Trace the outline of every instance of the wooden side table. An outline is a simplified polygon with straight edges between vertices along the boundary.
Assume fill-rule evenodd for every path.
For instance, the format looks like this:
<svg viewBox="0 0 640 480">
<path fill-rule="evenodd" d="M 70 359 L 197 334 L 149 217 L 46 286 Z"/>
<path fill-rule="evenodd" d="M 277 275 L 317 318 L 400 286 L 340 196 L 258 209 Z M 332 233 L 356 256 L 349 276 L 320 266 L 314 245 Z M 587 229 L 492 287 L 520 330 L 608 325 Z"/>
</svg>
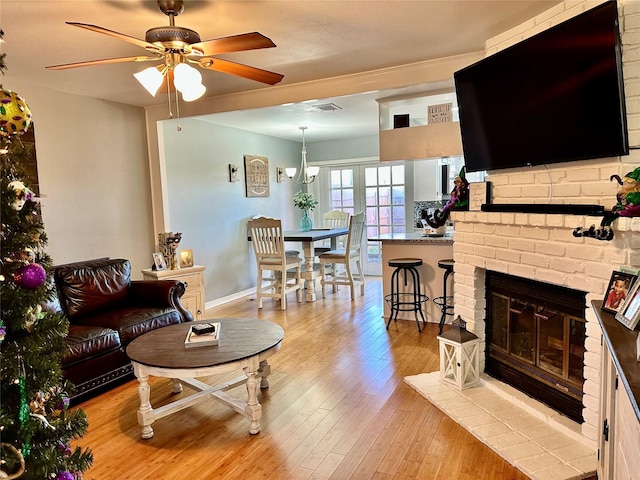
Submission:
<svg viewBox="0 0 640 480">
<path fill-rule="evenodd" d="M 195 320 L 202 320 L 205 311 L 204 304 L 204 274 L 205 266 L 197 266 L 187 267 L 174 270 L 167 270 L 157 271 L 149 269 L 142 269 L 143 280 L 166 280 L 166 279 L 183 281 L 186 285 L 186 289 L 185 293 L 181 298 L 181 302 L 193 315 Z"/>
</svg>

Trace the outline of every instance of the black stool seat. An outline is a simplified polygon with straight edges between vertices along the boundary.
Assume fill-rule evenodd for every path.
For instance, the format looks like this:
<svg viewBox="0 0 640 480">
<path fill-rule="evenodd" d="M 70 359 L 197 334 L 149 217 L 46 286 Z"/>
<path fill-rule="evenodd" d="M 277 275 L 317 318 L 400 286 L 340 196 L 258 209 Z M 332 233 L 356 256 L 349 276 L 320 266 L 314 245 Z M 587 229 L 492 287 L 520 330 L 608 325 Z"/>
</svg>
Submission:
<svg viewBox="0 0 640 480">
<path fill-rule="evenodd" d="M 453 316 L 454 313 L 453 296 L 447 296 L 447 280 L 450 274 L 454 273 L 454 259 L 444 259 L 438 261 L 438 267 L 439 267 L 445 270 L 443 280 L 443 296 L 435 297 L 432 301 L 441 309 L 441 318 L 439 324 L 439 336 L 442 332 L 447 316 Z"/>
<path fill-rule="evenodd" d="M 419 332 L 421 332 L 421 328 L 418 316 L 418 312 L 422 318 L 423 324 L 427 324 L 422 309 L 422 304 L 429 300 L 428 296 L 421 294 L 419 271 L 416 269 L 424 263 L 420 258 L 396 258 L 388 261 L 388 265 L 395 268 L 391 278 L 391 293 L 385 296 L 385 300 L 389 305 L 391 311 L 386 329 L 388 329 L 392 320 L 396 322 L 399 311 L 413 311 L 414 313 Z M 401 291 L 399 281 L 400 273 L 404 271 L 404 286 L 407 287 L 408 283 L 408 274 L 412 277 L 413 291 Z"/>
</svg>

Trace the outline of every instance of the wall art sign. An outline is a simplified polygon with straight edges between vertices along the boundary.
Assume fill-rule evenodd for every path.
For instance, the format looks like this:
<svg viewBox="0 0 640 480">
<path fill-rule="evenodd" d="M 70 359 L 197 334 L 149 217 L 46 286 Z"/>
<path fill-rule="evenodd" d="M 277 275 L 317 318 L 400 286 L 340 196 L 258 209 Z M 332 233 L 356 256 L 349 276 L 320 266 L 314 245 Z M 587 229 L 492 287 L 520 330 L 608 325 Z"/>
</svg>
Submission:
<svg viewBox="0 0 640 480">
<path fill-rule="evenodd" d="M 269 167 L 268 158 L 263 156 L 249 155 L 244 155 L 245 167 L 245 172 L 246 194 L 247 197 L 269 197 Z"/>
<path fill-rule="evenodd" d="M 447 104 L 429 105 L 428 108 L 428 118 L 427 122 L 428 124 L 453 122 L 452 109 L 452 103 L 445 103 Z"/>
<path fill-rule="evenodd" d="M 488 204 L 490 196 L 490 182 L 473 182 L 469 184 L 469 211 L 480 211 L 483 204 Z"/>
</svg>

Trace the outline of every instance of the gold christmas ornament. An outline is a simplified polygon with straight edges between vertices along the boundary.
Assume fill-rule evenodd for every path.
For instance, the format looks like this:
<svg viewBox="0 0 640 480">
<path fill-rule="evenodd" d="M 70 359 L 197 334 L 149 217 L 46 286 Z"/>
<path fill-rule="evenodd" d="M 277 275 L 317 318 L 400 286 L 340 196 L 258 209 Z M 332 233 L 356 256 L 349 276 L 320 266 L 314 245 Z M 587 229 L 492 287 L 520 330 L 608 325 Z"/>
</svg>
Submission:
<svg viewBox="0 0 640 480">
<path fill-rule="evenodd" d="M 8 138 L 15 135 L 18 136 L 23 134 L 28 131 L 32 120 L 32 115 L 30 109 L 22 97 L 10 90 L 2 90 L 0 93 L 0 136 Z"/>
</svg>

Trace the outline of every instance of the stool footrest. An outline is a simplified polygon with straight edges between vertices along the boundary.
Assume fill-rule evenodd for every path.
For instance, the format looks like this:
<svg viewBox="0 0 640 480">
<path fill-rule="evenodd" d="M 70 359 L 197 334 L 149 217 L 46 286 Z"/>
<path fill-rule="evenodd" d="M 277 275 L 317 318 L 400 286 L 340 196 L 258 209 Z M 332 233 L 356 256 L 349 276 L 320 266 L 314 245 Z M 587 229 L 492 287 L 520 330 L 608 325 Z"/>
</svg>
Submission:
<svg viewBox="0 0 640 480">
<path fill-rule="evenodd" d="M 384 299 L 389 305 L 391 309 L 396 309 L 402 311 L 413 311 L 417 308 L 420 308 L 420 303 L 425 303 L 429 301 L 429 297 L 423 294 L 403 293 L 393 293 L 385 295 Z"/>
</svg>

